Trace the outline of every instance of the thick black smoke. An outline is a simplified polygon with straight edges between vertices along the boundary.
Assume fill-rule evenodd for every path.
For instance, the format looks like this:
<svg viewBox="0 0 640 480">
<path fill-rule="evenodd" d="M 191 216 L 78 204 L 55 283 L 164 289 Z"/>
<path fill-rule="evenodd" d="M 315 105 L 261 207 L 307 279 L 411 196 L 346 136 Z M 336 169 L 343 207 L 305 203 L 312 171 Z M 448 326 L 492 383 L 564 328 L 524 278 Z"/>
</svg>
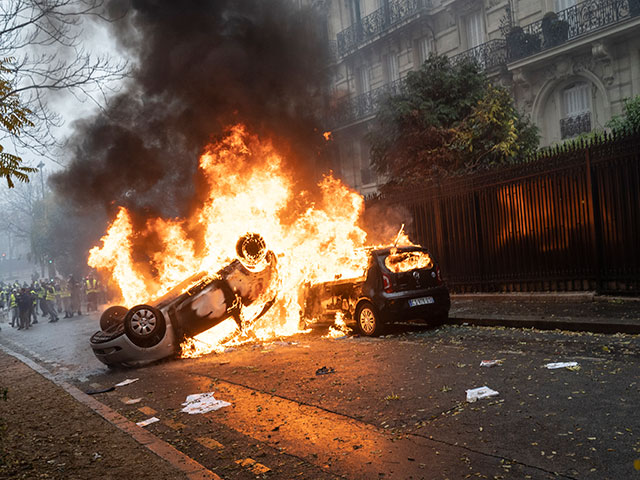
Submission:
<svg viewBox="0 0 640 480">
<path fill-rule="evenodd" d="M 241 122 L 253 133 L 272 139 L 300 178 L 306 178 L 321 149 L 323 139 L 315 118 L 324 92 L 327 60 L 320 17 L 285 0 L 193 0 L 182 2 L 171 0 L 114 0 L 108 4 L 111 14 L 122 19 L 113 23 L 113 29 L 121 47 L 135 59 L 135 69 L 125 88 L 110 104 L 107 110 L 76 124 L 70 148 L 71 161 L 67 169 L 53 178 L 51 184 L 70 214 L 78 219 L 76 230 L 64 233 L 77 236 L 78 245 L 69 248 L 84 258 L 87 247 L 95 243 L 104 230 L 106 220 L 116 206 L 125 205 L 141 219 L 151 215 L 185 216 L 198 195 L 194 180 L 199 156 L 206 145 L 221 135 L 226 127 Z"/>
</svg>

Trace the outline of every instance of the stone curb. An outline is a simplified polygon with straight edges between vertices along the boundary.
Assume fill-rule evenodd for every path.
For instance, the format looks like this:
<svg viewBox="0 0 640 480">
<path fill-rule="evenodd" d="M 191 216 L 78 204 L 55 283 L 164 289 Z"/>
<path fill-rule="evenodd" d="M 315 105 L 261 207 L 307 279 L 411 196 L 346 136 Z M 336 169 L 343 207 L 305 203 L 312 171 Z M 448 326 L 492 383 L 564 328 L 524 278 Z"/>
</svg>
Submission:
<svg viewBox="0 0 640 480">
<path fill-rule="evenodd" d="M 136 441 L 183 473 L 191 480 L 223 480 L 219 476 L 191 458 L 146 430 L 132 422 L 109 407 L 101 403 L 69 383 L 58 379 L 49 371 L 35 362 L 21 354 L 13 351 L 0 343 L 0 349 L 7 354 L 17 359 L 65 391 L 79 402 L 92 410 L 113 425 L 130 436 Z"/>
<path fill-rule="evenodd" d="M 458 325 L 486 326 L 518 328 L 533 328 L 543 330 L 561 330 L 585 332 L 611 334 L 619 333 L 632 334 L 640 334 L 640 325 L 632 323 L 606 322 L 601 319 L 582 319 L 578 320 L 558 318 L 554 319 L 548 319 L 520 317 L 496 316 L 491 317 L 457 316 L 451 316 L 447 323 Z"/>
</svg>

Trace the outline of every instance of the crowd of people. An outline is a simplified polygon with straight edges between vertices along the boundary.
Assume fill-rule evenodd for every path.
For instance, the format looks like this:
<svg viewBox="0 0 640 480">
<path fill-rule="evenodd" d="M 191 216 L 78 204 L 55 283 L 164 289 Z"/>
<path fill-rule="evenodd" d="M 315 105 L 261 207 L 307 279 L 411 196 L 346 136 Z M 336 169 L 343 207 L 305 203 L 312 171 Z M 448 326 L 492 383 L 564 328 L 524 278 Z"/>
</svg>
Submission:
<svg viewBox="0 0 640 480">
<path fill-rule="evenodd" d="M 4 315 L 8 315 L 8 320 L 12 327 L 22 330 L 28 330 L 33 324 L 37 324 L 39 315 L 49 319 L 49 323 L 59 322 L 59 315 L 64 314 L 64 318 L 71 318 L 75 315 L 82 316 L 82 304 L 86 313 L 97 311 L 99 304 L 106 302 L 106 291 L 99 280 L 92 275 L 77 281 L 72 274 L 66 280 L 58 277 L 50 280 L 34 280 L 31 284 L 15 282 L 11 284 L 0 283 L 0 310 Z"/>
</svg>

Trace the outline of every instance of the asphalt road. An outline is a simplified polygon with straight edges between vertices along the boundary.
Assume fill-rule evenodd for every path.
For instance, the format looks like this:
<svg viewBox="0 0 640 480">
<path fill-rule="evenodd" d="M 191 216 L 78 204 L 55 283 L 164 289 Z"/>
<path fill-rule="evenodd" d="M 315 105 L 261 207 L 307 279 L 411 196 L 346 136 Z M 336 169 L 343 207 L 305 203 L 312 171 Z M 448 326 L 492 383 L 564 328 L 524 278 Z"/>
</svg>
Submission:
<svg viewBox="0 0 640 480">
<path fill-rule="evenodd" d="M 109 386 L 131 377 L 138 381 L 94 397 L 136 422 L 155 416 L 161 420 L 145 427 L 225 479 L 331 479 L 460 479 L 464 478 L 515 479 L 640 479 L 633 462 L 640 457 L 640 417 L 637 413 L 639 387 L 640 337 L 625 335 L 598 335 L 511 329 L 445 326 L 437 329 L 398 327 L 387 337 L 376 339 L 349 337 L 332 341 L 317 334 L 302 335 L 263 345 L 247 345 L 228 352 L 191 360 L 173 359 L 139 369 L 108 371 L 93 358 L 86 342 L 98 320 L 86 317 L 39 325 L 27 332 L 18 332 L 3 324 L 0 342 L 24 352 L 85 390 Z M 232 405 L 204 414 L 189 415 L 180 411 L 187 395 L 215 391 L 215 397 Z M 486 385 L 499 395 L 468 404 L 465 390 Z M 548 370 L 544 364 L 565 361 L 577 361 L 580 368 Z M 480 367 L 481 360 L 502 359 L 502 364 L 490 368 Z M 335 372 L 317 376 L 322 366 Z M 140 397 L 138 404 L 124 403 Z"/>
</svg>

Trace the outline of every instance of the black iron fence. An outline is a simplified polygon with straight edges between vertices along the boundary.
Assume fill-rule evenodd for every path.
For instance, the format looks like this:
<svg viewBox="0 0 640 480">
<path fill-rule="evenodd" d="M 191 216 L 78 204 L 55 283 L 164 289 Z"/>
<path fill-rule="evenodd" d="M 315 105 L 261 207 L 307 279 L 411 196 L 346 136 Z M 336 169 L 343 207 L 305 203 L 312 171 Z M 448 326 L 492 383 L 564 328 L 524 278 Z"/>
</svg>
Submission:
<svg viewBox="0 0 640 480">
<path fill-rule="evenodd" d="M 494 68 L 506 65 L 507 61 L 507 51 L 506 40 L 502 39 L 496 39 L 489 41 L 451 57 L 451 62 L 455 64 L 463 60 L 470 59 L 474 60 L 483 70 L 490 70 Z"/>
<path fill-rule="evenodd" d="M 372 116 L 376 114 L 382 100 L 389 96 L 399 94 L 402 90 L 404 83 L 404 79 L 400 79 L 354 97 L 346 97 L 340 101 L 331 111 L 328 123 L 332 128 L 347 125 L 356 121 Z"/>
<path fill-rule="evenodd" d="M 366 42 L 407 19 L 431 6 L 431 0 L 385 0 L 379 9 L 355 22 L 354 24 L 337 34 L 337 48 L 339 56 L 343 56 L 357 49 L 362 43 Z"/>
<path fill-rule="evenodd" d="M 640 133 L 617 138 L 607 137 L 587 145 L 556 148 L 523 165 L 430 185 L 420 192 L 408 192 L 391 197 L 369 200 L 367 208 L 388 216 L 387 209 L 399 210 L 405 218 L 411 237 L 431 250 L 440 263 L 447 282 L 454 291 L 563 291 L 594 290 L 604 293 L 640 294 Z"/>
<path fill-rule="evenodd" d="M 562 44 L 581 36 L 615 24 L 640 14 L 640 0 L 585 0 L 569 8 L 556 13 L 550 13 L 541 20 L 522 27 L 513 27 L 506 35 L 508 54 L 508 60 L 512 62 Z"/>
</svg>

